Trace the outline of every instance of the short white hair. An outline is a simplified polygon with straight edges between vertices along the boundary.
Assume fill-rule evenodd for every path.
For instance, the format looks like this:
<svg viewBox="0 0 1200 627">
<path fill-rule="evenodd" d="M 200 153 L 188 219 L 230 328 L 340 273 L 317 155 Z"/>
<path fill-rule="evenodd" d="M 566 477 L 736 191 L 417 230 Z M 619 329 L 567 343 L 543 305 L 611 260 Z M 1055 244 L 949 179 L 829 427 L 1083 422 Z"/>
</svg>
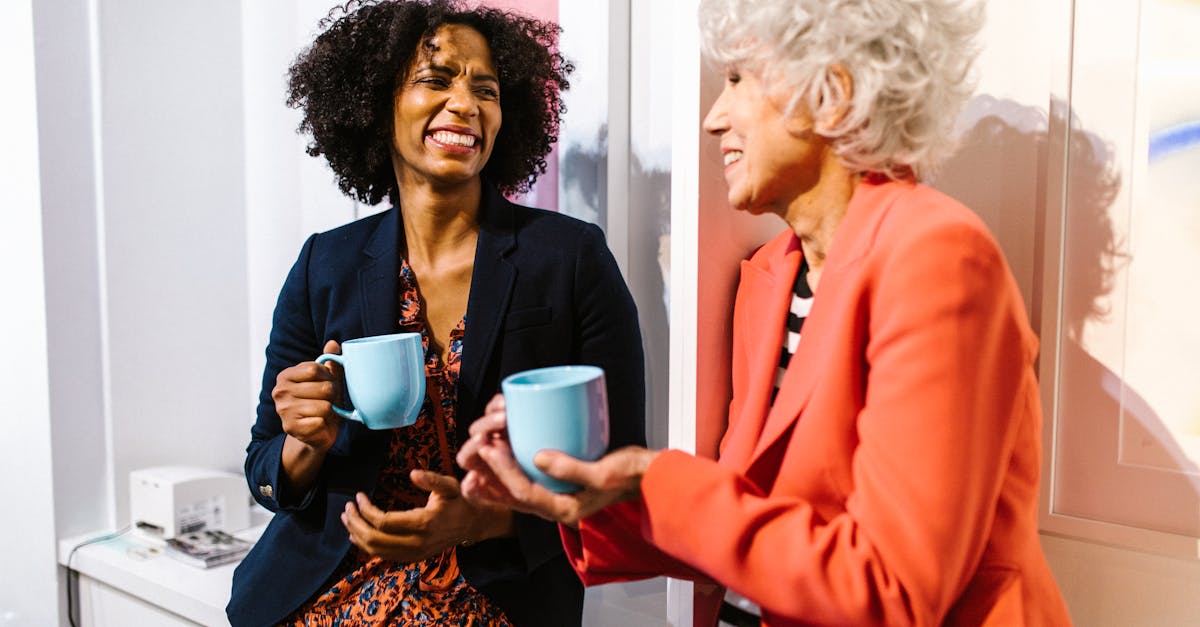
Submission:
<svg viewBox="0 0 1200 627">
<path fill-rule="evenodd" d="M 895 179 L 926 179 L 955 148 L 954 131 L 957 116 L 975 88 L 971 70 L 978 51 L 974 40 L 983 23 L 983 4 L 974 0 L 701 0 L 699 16 L 703 52 L 712 62 L 756 74 L 786 92 L 789 113 L 802 103 L 813 114 L 817 133 L 827 138 L 841 162 L 854 171 L 880 173 Z M 841 64 L 853 79 L 850 100 L 829 68 Z M 845 104 L 845 116 L 831 115 Z"/>
</svg>

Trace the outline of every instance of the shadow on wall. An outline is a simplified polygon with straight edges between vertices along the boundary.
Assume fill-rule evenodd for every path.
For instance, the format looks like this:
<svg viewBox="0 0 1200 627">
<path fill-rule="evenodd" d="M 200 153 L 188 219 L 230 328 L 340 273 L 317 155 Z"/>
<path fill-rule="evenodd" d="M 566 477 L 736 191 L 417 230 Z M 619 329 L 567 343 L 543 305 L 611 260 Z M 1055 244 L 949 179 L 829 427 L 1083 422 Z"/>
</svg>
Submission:
<svg viewBox="0 0 1200 627">
<path fill-rule="evenodd" d="M 598 130 L 595 138 L 584 144 L 571 142 L 560 144 L 561 155 L 559 159 L 560 185 L 562 193 L 559 204 L 559 212 L 604 226 L 607 220 L 607 127 L 603 125 Z"/>
<path fill-rule="evenodd" d="M 1117 374 L 1090 354 L 1083 337 L 1087 324 L 1104 321 L 1112 309 L 1111 295 L 1117 271 L 1127 262 L 1124 243 L 1115 230 L 1110 212 L 1122 184 L 1110 143 L 1088 131 L 1064 102 L 1052 102 L 1050 116 L 1035 108 L 984 96 L 973 100 L 965 117 L 969 124 L 959 150 L 939 178 L 947 183 L 938 186 L 978 211 L 989 225 L 1005 221 L 1004 212 L 1023 212 L 1015 221 L 1029 229 L 1034 247 L 1039 248 L 1046 229 L 1035 198 L 1019 196 L 1030 180 L 1037 180 L 1037 193 L 1044 196 L 1049 128 L 1065 129 L 1068 153 L 1067 203 L 1063 224 L 1062 338 L 1058 366 L 1058 410 L 1056 450 L 1043 453 L 1056 455 L 1052 511 L 1058 513 L 1190 536 L 1200 536 L 1200 467 L 1187 457 L 1155 410 Z M 1139 446 L 1146 455 L 1164 461 L 1156 467 L 1121 463 L 1122 447 Z M 1057 259 L 1034 262 L 1032 311 L 1040 312 L 1041 269 L 1057 263 Z M 1053 350 L 1052 338 L 1043 338 L 1042 351 Z"/>
<path fill-rule="evenodd" d="M 628 283 L 638 306 L 645 356 L 647 380 L 647 416 L 646 433 L 648 444 L 654 448 L 665 448 L 668 442 L 669 338 L 669 308 L 667 283 L 669 279 L 670 199 L 671 173 L 646 167 L 635 152 L 630 155 L 629 188 Z M 559 161 L 562 193 L 559 206 L 564 213 L 603 225 L 607 218 L 607 126 L 601 126 L 594 140 L 584 144 L 572 143 L 564 147 Z"/>
</svg>

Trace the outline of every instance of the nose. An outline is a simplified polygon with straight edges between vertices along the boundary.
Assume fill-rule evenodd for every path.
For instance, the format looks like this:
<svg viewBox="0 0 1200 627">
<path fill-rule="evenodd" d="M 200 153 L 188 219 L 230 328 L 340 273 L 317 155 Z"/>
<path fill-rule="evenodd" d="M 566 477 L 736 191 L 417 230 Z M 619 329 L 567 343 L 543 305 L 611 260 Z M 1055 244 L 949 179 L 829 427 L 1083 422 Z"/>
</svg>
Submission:
<svg viewBox="0 0 1200 627">
<path fill-rule="evenodd" d="M 479 103 L 476 95 L 469 85 L 459 82 L 455 82 L 450 89 L 447 107 L 450 111 L 462 117 L 468 118 L 477 115 L 479 111 Z"/>
<path fill-rule="evenodd" d="M 715 136 L 719 136 L 729 130 L 726 96 L 728 92 L 728 86 L 721 91 L 717 99 L 712 104 L 703 122 L 702 126 L 705 132 Z"/>
</svg>

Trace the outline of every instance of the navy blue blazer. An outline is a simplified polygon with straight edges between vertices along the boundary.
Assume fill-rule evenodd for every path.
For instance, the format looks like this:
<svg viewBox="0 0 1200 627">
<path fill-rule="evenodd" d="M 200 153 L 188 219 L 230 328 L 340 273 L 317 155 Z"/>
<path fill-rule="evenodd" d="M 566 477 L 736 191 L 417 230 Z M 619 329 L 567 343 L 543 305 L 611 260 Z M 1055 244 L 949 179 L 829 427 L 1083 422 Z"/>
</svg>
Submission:
<svg viewBox="0 0 1200 627">
<path fill-rule="evenodd" d="M 308 238 L 285 282 L 275 310 L 258 409 L 245 464 L 247 481 L 257 501 L 276 514 L 259 540 L 235 572 L 227 614 L 233 627 L 274 625 L 328 585 L 327 580 L 351 546 L 339 516 L 356 491 L 372 494 L 386 456 L 387 432 L 374 432 L 353 421 L 344 421 L 315 486 L 307 495 L 290 495 L 281 490 L 281 453 L 285 436 L 271 396 L 279 371 L 320 355 L 324 342 L 398 332 L 398 282 L 402 228 L 399 210 L 393 209 Z M 459 443 L 506 375 L 531 368 L 567 364 L 591 364 L 605 368 L 610 406 L 610 447 L 644 443 L 644 364 L 635 304 L 598 227 L 560 214 L 511 204 L 486 183 L 480 209 L 480 226 L 466 320 L 457 404 Z M 488 540 L 459 550 L 459 565 L 468 582 L 502 608 L 514 625 L 558 627 L 581 624 L 583 585 L 565 559 L 556 526 L 538 518 L 516 514 L 516 537 Z"/>
</svg>

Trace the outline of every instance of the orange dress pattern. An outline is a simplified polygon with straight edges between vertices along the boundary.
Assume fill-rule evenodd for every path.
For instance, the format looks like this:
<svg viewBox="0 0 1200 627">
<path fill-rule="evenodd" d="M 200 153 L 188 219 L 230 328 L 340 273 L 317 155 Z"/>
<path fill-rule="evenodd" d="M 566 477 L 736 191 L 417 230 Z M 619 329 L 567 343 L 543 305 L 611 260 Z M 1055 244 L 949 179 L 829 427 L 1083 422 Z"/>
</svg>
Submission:
<svg viewBox="0 0 1200 627">
<path fill-rule="evenodd" d="M 501 610 L 467 582 L 459 570 L 454 546 L 439 555 L 420 562 L 406 564 L 364 554 L 353 545 L 333 575 L 331 587 L 282 621 L 288 627 L 333 627 L 410 625 L 484 627 L 507 627 L 511 625 Z M 421 332 L 426 354 L 426 398 L 416 423 L 406 428 L 392 430 L 387 463 L 381 471 L 372 501 L 385 511 L 423 507 L 429 494 L 413 486 L 408 475 L 412 469 L 430 469 L 451 475 L 457 450 L 455 435 L 457 389 L 465 325 L 465 316 L 451 332 L 447 361 L 444 365 L 437 350 L 431 351 L 415 275 L 406 260 L 401 259 L 399 332 Z"/>
</svg>

